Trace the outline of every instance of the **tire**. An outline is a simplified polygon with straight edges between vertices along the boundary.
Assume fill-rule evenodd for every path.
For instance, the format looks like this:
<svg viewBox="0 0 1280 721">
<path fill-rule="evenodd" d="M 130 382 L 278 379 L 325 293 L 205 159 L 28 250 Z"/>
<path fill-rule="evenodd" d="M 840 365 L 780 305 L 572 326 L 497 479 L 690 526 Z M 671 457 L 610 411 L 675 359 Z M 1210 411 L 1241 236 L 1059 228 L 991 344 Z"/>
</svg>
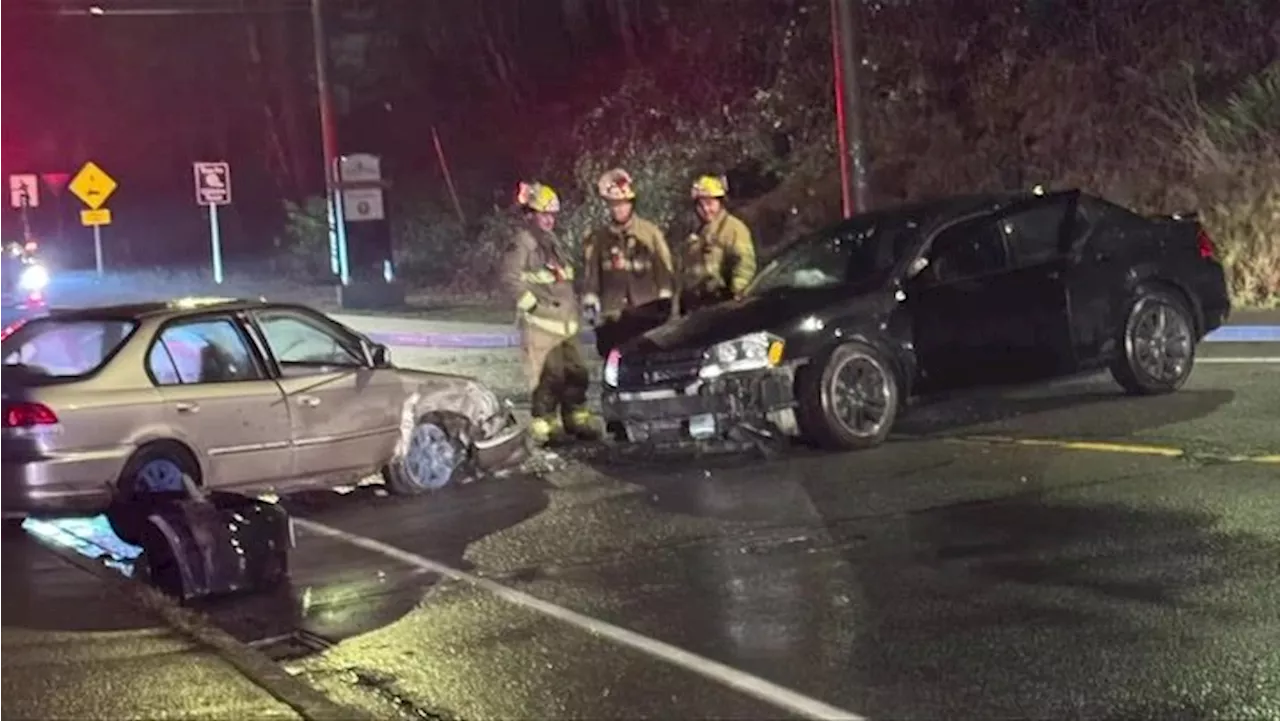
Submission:
<svg viewBox="0 0 1280 721">
<path fill-rule="evenodd" d="M 1142 289 L 1130 305 L 1119 341 L 1119 354 L 1109 367 L 1113 378 L 1127 393 L 1135 395 L 1154 395 L 1175 392 L 1183 386 L 1194 368 L 1196 350 L 1194 317 L 1184 301 L 1175 294 L 1161 289 Z"/>
<path fill-rule="evenodd" d="M 891 431 L 899 409 L 900 393 L 897 375 L 891 363 L 878 349 L 861 342 L 851 342 L 836 347 L 814 359 L 797 380 L 798 420 L 803 436 L 813 444 L 829 450 L 854 450 L 874 447 L 882 443 Z M 852 423 L 844 418 L 840 408 L 850 401 L 865 409 L 880 408 L 873 423 L 856 425 L 861 416 L 855 416 Z M 848 389 L 849 370 L 861 375 L 865 388 Z"/>
<path fill-rule="evenodd" d="M 412 430 L 404 452 L 392 460 L 383 472 L 388 490 L 395 495 L 414 496 L 438 490 L 455 483 L 468 474 L 470 467 L 470 444 L 466 440 L 470 422 L 458 414 L 432 412 L 420 417 Z"/>
<path fill-rule="evenodd" d="M 186 475 L 199 483 L 199 469 L 190 453 L 175 443 L 158 442 L 142 447 L 130 458 L 118 482 L 116 494 L 105 515 L 114 533 L 124 542 L 136 546 L 140 545 L 152 504 L 167 498 L 184 498 L 187 494 L 185 488 L 174 484 L 174 479 Z"/>
</svg>

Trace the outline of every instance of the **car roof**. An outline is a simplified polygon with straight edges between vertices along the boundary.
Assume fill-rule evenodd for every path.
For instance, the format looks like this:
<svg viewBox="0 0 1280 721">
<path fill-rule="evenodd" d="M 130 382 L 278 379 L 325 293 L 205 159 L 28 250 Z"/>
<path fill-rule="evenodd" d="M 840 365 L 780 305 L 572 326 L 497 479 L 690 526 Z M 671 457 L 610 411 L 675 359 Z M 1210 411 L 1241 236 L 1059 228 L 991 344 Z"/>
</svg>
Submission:
<svg viewBox="0 0 1280 721">
<path fill-rule="evenodd" d="M 992 192 L 938 197 L 874 210 L 861 216 L 853 216 L 849 221 L 855 221 L 860 217 L 875 215 L 882 217 L 905 217 L 927 222 L 948 220 L 975 213 L 994 210 L 1013 203 L 1045 196 L 1050 196 L 1076 192 L 1073 188 L 1048 192 L 1022 191 Z"/>
<path fill-rule="evenodd" d="M 74 308 L 51 308 L 46 317 L 62 320 L 91 319 L 114 319 L 139 321 L 150 318 L 180 317 L 210 311 L 230 312 L 275 307 L 296 307 L 292 304 L 269 302 L 265 298 L 248 299 L 206 297 L 186 297 L 163 301 L 152 301 L 128 304 L 105 305 Z"/>
</svg>

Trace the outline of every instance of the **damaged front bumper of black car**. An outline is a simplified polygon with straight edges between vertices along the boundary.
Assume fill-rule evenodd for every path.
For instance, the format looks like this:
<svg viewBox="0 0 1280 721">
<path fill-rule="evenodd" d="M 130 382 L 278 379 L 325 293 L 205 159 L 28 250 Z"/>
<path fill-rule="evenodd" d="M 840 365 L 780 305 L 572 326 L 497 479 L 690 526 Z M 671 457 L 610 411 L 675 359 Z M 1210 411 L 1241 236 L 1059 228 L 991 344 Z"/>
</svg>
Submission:
<svg viewBox="0 0 1280 721">
<path fill-rule="evenodd" d="M 616 351 L 607 358 L 601 414 L 616 439 L 648 446 L 685 448 L 691 446 L 714 448 L 751 446 L 796 435 L 794 377 L 798 364 L 782 362 L 783 341 L 767 334 L 753 334 L 703 351 L 652 353 L 624 359 Z"/>
</svg>

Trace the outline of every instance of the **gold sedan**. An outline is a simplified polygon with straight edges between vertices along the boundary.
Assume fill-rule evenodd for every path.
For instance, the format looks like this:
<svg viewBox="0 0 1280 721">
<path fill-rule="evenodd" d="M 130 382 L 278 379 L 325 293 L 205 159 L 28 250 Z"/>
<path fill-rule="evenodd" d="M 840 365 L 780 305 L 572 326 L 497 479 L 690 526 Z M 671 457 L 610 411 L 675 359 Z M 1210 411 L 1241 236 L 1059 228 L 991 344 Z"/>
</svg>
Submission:
<svg viewBox="0 0 1280 721">
<path fill-rule="evenodd" d="M 135 540 L 149 500 L 184 492 L 184 476 L 206 488 L 251 494 L 278 493 L 351 484 L 380 472 L 392 494 L 415 495 L 519 462 L 525 453 L 525 431 L 490 389 L 473 378 L 395 367 L 384 346 L 308 307 L 263 301 L 186 299 L 172 302 L 58 311 L 5 328 L 3 340 L 3 511 L 6 518 L 34 515 L 82 515 L 106 512 L 117 534 L 127 541 Z"/>
</svg>

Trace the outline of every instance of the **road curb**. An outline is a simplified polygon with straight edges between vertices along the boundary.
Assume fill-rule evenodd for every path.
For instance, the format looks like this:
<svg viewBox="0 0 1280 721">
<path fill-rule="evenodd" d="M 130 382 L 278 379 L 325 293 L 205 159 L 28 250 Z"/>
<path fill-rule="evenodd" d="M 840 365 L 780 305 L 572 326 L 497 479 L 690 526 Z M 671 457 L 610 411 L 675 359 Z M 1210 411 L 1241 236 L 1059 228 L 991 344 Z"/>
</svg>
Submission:
<svg viewBox="0 0 1280 721">
<path fill-rule="evenodd" d="M 367 332 L 368 336 L 378 342 L 390 346 L 467 350 L 501 349 L 519 347 L 520 343 L 518 331 L 502 331 L 456 333 L 449 332 Z M 1230 325 L 1221 327 L 1206 337 L 1203 342 L 1258 343 L 1280 343 L 1280 325 Z M 586 331 L 579 335 L 580 342 L 589 345 L 595 345 L 594 332 Z"/>
<path fill-rule="evenodd" d="M 173 600 L 156 590 L 110 569 L 103 563 L 89 559 L 68 549 L 40 541 L 44 548 L 71 564 L 93 575 L 105 583 L 112 592 L 120 594 L 157 618 L 175 632 L 206 648 L 228 663 L 246 678 L 274 698 L 292 709 L 307 721 L 373 721 L 370 717 L 356 709 L 340 705 L 286 671 L 283 667 L 260 652 L 212 625 L 199 613 L 179 606 Z"/>
</svg>

